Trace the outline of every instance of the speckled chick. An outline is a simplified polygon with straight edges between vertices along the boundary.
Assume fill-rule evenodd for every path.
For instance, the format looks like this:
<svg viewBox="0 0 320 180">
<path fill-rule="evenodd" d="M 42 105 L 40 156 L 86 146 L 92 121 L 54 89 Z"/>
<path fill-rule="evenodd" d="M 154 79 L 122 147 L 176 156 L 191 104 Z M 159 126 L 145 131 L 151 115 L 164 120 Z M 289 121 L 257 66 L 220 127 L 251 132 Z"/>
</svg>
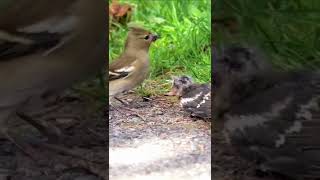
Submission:
<svg viewBox="0 0 320 180">
<path fill-rule="evenodd" d="M 180 97 L 180 106 L 186 111 L 192 114 L 191 115 L 191 116 L 205 119 L 211 119 L 211 85 L 209 84 L 199 84 L 193 83 L 191 78 L 187 76 L 183 76 L 179 77 L 175 77 L 173 80 L 173 83 L 171 91 L 166 95 L 174 95 Z"/>
<path fill-rule="evenodd" d="M 278 174 L 295 179 L 320 179 L 320 173 L 320 72 L 279 72 L 273 69 L 272 66 L 260 52 L 253 48 L 238 45 L 234 45 L 229 47 L 215 51 L 214 63 L 216 68 L 213 74 L 215 84 L 214 88 L 215 96 L 213 103 L 213 112 L 216 116 L 217 123 L 217 127 L 224 127 L 219 130 L 224 132 L 226 139 L 237 151 L 243 157 L 256 163 L 261 170 Z"/>
</svg>

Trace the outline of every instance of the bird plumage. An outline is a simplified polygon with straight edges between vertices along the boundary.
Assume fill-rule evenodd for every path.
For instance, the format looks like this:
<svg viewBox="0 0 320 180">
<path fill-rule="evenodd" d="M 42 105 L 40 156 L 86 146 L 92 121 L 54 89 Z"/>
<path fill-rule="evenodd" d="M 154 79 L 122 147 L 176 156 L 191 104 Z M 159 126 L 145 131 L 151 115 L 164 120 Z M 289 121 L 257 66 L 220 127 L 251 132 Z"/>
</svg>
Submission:
<svg viewBox="0 0 320 180">
<path fill-rule="evenodd" d="M 183 109 L 191 114 L 191 116 L 200 118 L 209 119 L 211 118 L 211 85 L 209 84 L 199 84 L 193 83 L 191 78 L 187 76 L 183 76 L 179 77 L 175 77 L 173 80 L 173 83 L 171 91 L 166 95 L 171 95 L 178 96 L 180 99 L 180 105 Z"/>
<path fill-rule="evenodd" d="M 59 91 L 71 86 L 76 81 L 82 80 L 91 75 L 97 74 L 103 67 L 105 63 L 107 18 L 106 20 L 105 3 L 103 0 L 72 0 L 68 1 L 60 0 L 54 2 L 46 0 L 7 0 L 6 3 L 0 4 L 2 8 L 0 12 L 0 114 L 5 111 L 10 110 L 12 114 L 24 103 L 49 91 L 54 92 Z M 8 118 L 1 117 L 0 121 L 3 122 Z"/>
<path fill-rule="evenodd" d="M 234 46 L 221 51 L 217 51 L 216 63 L 221 67 L 228 70 L 228 74 L 223 74 L 218 68 L 215 73 L 214 81 L 220 82 L 216 87 L 213 109 L 214 113 L 223 115 L 215 117 L 217 124 L 223 124 L 223 131 L 226 136 L 227 141 L 231 143 L 236 150 L 244 157 L 259 163 L 261 170 L 273 172 L 293 178 L 301 179 L 306 178 L 320 178 L 320 141 L 317 140 L 320 135 L 320 72 L 278 72 L 271 68 L 271 64 L 260 56 L 258 52 L 251 48 Z M 227 104 L 223 108 L 219 108 L 220 104 Z M 222 90 L 227 90 L 223 94 Z M 227 102 L 222 103 L 222 99 Z"/>
<path fill-rule="evenodd" d="M 114 96 L 125 91 L 130 90 L 140 84 L 148 77 L 150 64 L 149 59 L 149 48 L 152 43 L 157 40 L 158 36 L 144 29 L 135 27 L 131 27 L 125 45 L 125 49 L 123 53 L 109 65 L 109 96 Z"/>
</svg>

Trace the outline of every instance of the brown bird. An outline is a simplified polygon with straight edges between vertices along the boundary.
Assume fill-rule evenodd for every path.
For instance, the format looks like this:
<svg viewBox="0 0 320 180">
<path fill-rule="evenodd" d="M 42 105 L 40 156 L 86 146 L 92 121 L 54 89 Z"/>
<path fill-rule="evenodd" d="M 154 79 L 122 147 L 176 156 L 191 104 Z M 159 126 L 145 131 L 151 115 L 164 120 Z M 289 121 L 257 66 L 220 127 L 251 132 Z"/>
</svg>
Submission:
<svg viewBox="0 0 320 180">
<path fill-rule="evenodd" d="M 49 92 L 58 92 L 69 87 L 77 81 L 85 79 L 99 72 L 105 64 L 107 20 L 105 10 L 106 3 L 102 0 L 71 0 L 67 1 L 63 0 L 52 1 L 48 0 L 8 0 L 0 2 L 0 102 L 0 129 L 3 134 L 12 140 L 7 123 L 11 117 L 28 105 L 33 103 L 33 99 Z M 42 131 L 51 131 L 49 130 L 42 129 Z"/>
<path fill-rule="evenodd" d="M 237 150 L 242 157 L 257 163 L 260 170 L 269 173 L 273 173 L 294 179 L 320 179 L 320 143 L 319 139 L 320 133 L 320 72 L 284 72 L 276 71 L 272 66 L 260 52 L 253 48 L 236 45 L 220 50 L 216 50 L 214 58 L 215 69 L 213 76 L 215 84 L 214 87 L 215 96 L 213 102 L 213 114 L 215 115 L 216 127 L 224 132 L 227 141 Z"/>
<path fill-rule="evenodd" d="M 125 49 L 118 59 L 114 60 L 109 66 L 109 97 L 113 97 L 118 94 L 132 89 L 143 82 L 147 78 L 149 74 L 149 68 L 150 64 L 149 59 L 149 48 L 152 43 L 158 39 L 158 36 L 148 31 L 141 28 L 135 27 L 131 27 L 125 45 Z"/>
<path fill-rule="evenodd" d="M 193 83 L 192 78 L 188 76 L 183 76 L 179 77 L 176 77 L 173 79 L 172 88 L 170 92 L 165 95 L 176 96 L 180 97 L 180 106 L 186 111 L 190 113 L 192 117 L 196 117 L 206 119 L 211 119 L 211 84 L 201 84 Z"/>
</svg>

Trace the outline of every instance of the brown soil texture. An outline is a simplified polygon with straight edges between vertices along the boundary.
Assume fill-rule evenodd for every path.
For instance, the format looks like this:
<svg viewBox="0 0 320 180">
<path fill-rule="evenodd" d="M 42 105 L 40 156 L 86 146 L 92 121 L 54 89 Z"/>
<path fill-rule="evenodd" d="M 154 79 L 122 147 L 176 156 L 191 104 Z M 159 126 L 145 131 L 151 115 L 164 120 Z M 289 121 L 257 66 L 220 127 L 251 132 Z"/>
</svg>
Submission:
<svg viewBox="0 0 320 180">
<path fill-rule="evenodd" d="M 21 150 L 11 142 L 1 136 L 0 143 L 0 180 L 93 180 L 107 179 L 106 142 L 106 118 L 102 111 L 98 114 L 96 109 L 89 107 L 92 103 L 76 95 L 67 95 L 50 102 L 46 109 L 52 109 L 44 115 L 46 116 L 33 116 L 34 119 L 51 125 L 49 126 L 60 128 L 64 136 L 60 143 L 53 144 L 48 141 L 46 137 L 41 134 L 33 127 L 21 119 L 15 118 L 10 121 L 11 136 L 15 138 L 25 152 Z"/>
<path fill-rule="evenodd" d="M 12 136 L 23 143 L 24 147 L 28 147 L 28 152 L 31 152 L 31 158 L 4 137 L 0 136 L 0 180 L 101 180 L 105 179 L 118 180 L 181 180 L 205 180 L 209 179 L 220 180 L 266 180 L 277 179 L 267 175 L 258 176 L 254 165 L 240 158 L 224 140 L 221 132 L 218 128 L 211 132 L 211 122 L 192 118 L 178 106 L 177 98 L 173 97 L 162 96 L 145 99 L 132 94 L 125 95 L 122 99 L 131 102 L 127 106 L 116 104 L 114 109 L 109 111 L 109 162 L 107 160 L 106 124 L 107 120 L 107 113 L 94 108 L 91 101 L 78 95 L 72 94 L 67 94 L 49 103 L 46 107 L 52 110 L 43 116 L 35 116 L 36 120 L 50 124 L 61 129 L 66 138 L 57 145 L 47 147 L 47 138 L 41 134 L 29 124 L 20 119 L 16 118 L 10 121 Z M 213 141 L 211 154 L 211 134 Z M 214 157 L 211 165 L 211 155 Z M 109 176 L 107 167 L 109 163 Z"/>
</svg>

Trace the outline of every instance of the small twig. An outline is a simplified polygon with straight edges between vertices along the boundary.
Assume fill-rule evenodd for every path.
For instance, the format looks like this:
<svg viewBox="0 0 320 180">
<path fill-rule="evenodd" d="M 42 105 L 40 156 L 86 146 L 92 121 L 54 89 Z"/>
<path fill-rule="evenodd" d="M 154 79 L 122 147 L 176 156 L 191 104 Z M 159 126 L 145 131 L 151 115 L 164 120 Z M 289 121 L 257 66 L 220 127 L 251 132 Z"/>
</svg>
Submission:
<svg viewBox="0 0 320 180">
<path fill-rule="evenodd" d="M 8 133 L 2 133 L 5 135 L 6 139 L 10 141 L 12 143 L 27 156 L 34 161 L 36 162 L 38 161 L 34 158 L 33 153 L 31 153 L 25 150 L 23 146 L 21 146 L 18 142 L 17 143 L 15 139 L 11 137 Z"/>
<path fill-rule="evenodd" d="M 25 114 L 20 112 L 15 113 L 23 120 L 31 125 L 44 135 L 50 139 L 59 139 L 59 137 L 61 137 L 63 133 L 61 131 L 61 129 L 60 129 L 54 125 L 49 123 L 49 122 L 44 121 L 42 122 L 41 123 L 36 121 L 36 120 Z"/>
<path fill-rule="evenodd" d="M 146 119 L 141 115 L 137 113 L 133 114 L 137 116 L 140 118 L 144 121 L 146 121 Z"/>
<path fill-rule="evenodd" d="M 143 99 L 148 101 L 152 101 L 152 99 L 147 97 L 142 97 Z"/>
<path fill-rule="evenodd" d="M 139 117 L 144 121 L 146 121 L 146 118 L 138 112 L 135 110 L 124 107 L 122 107 L 122 108 L 135 113 L 132 115 L 137 115 L 135 116 Z"/>
</svg>

